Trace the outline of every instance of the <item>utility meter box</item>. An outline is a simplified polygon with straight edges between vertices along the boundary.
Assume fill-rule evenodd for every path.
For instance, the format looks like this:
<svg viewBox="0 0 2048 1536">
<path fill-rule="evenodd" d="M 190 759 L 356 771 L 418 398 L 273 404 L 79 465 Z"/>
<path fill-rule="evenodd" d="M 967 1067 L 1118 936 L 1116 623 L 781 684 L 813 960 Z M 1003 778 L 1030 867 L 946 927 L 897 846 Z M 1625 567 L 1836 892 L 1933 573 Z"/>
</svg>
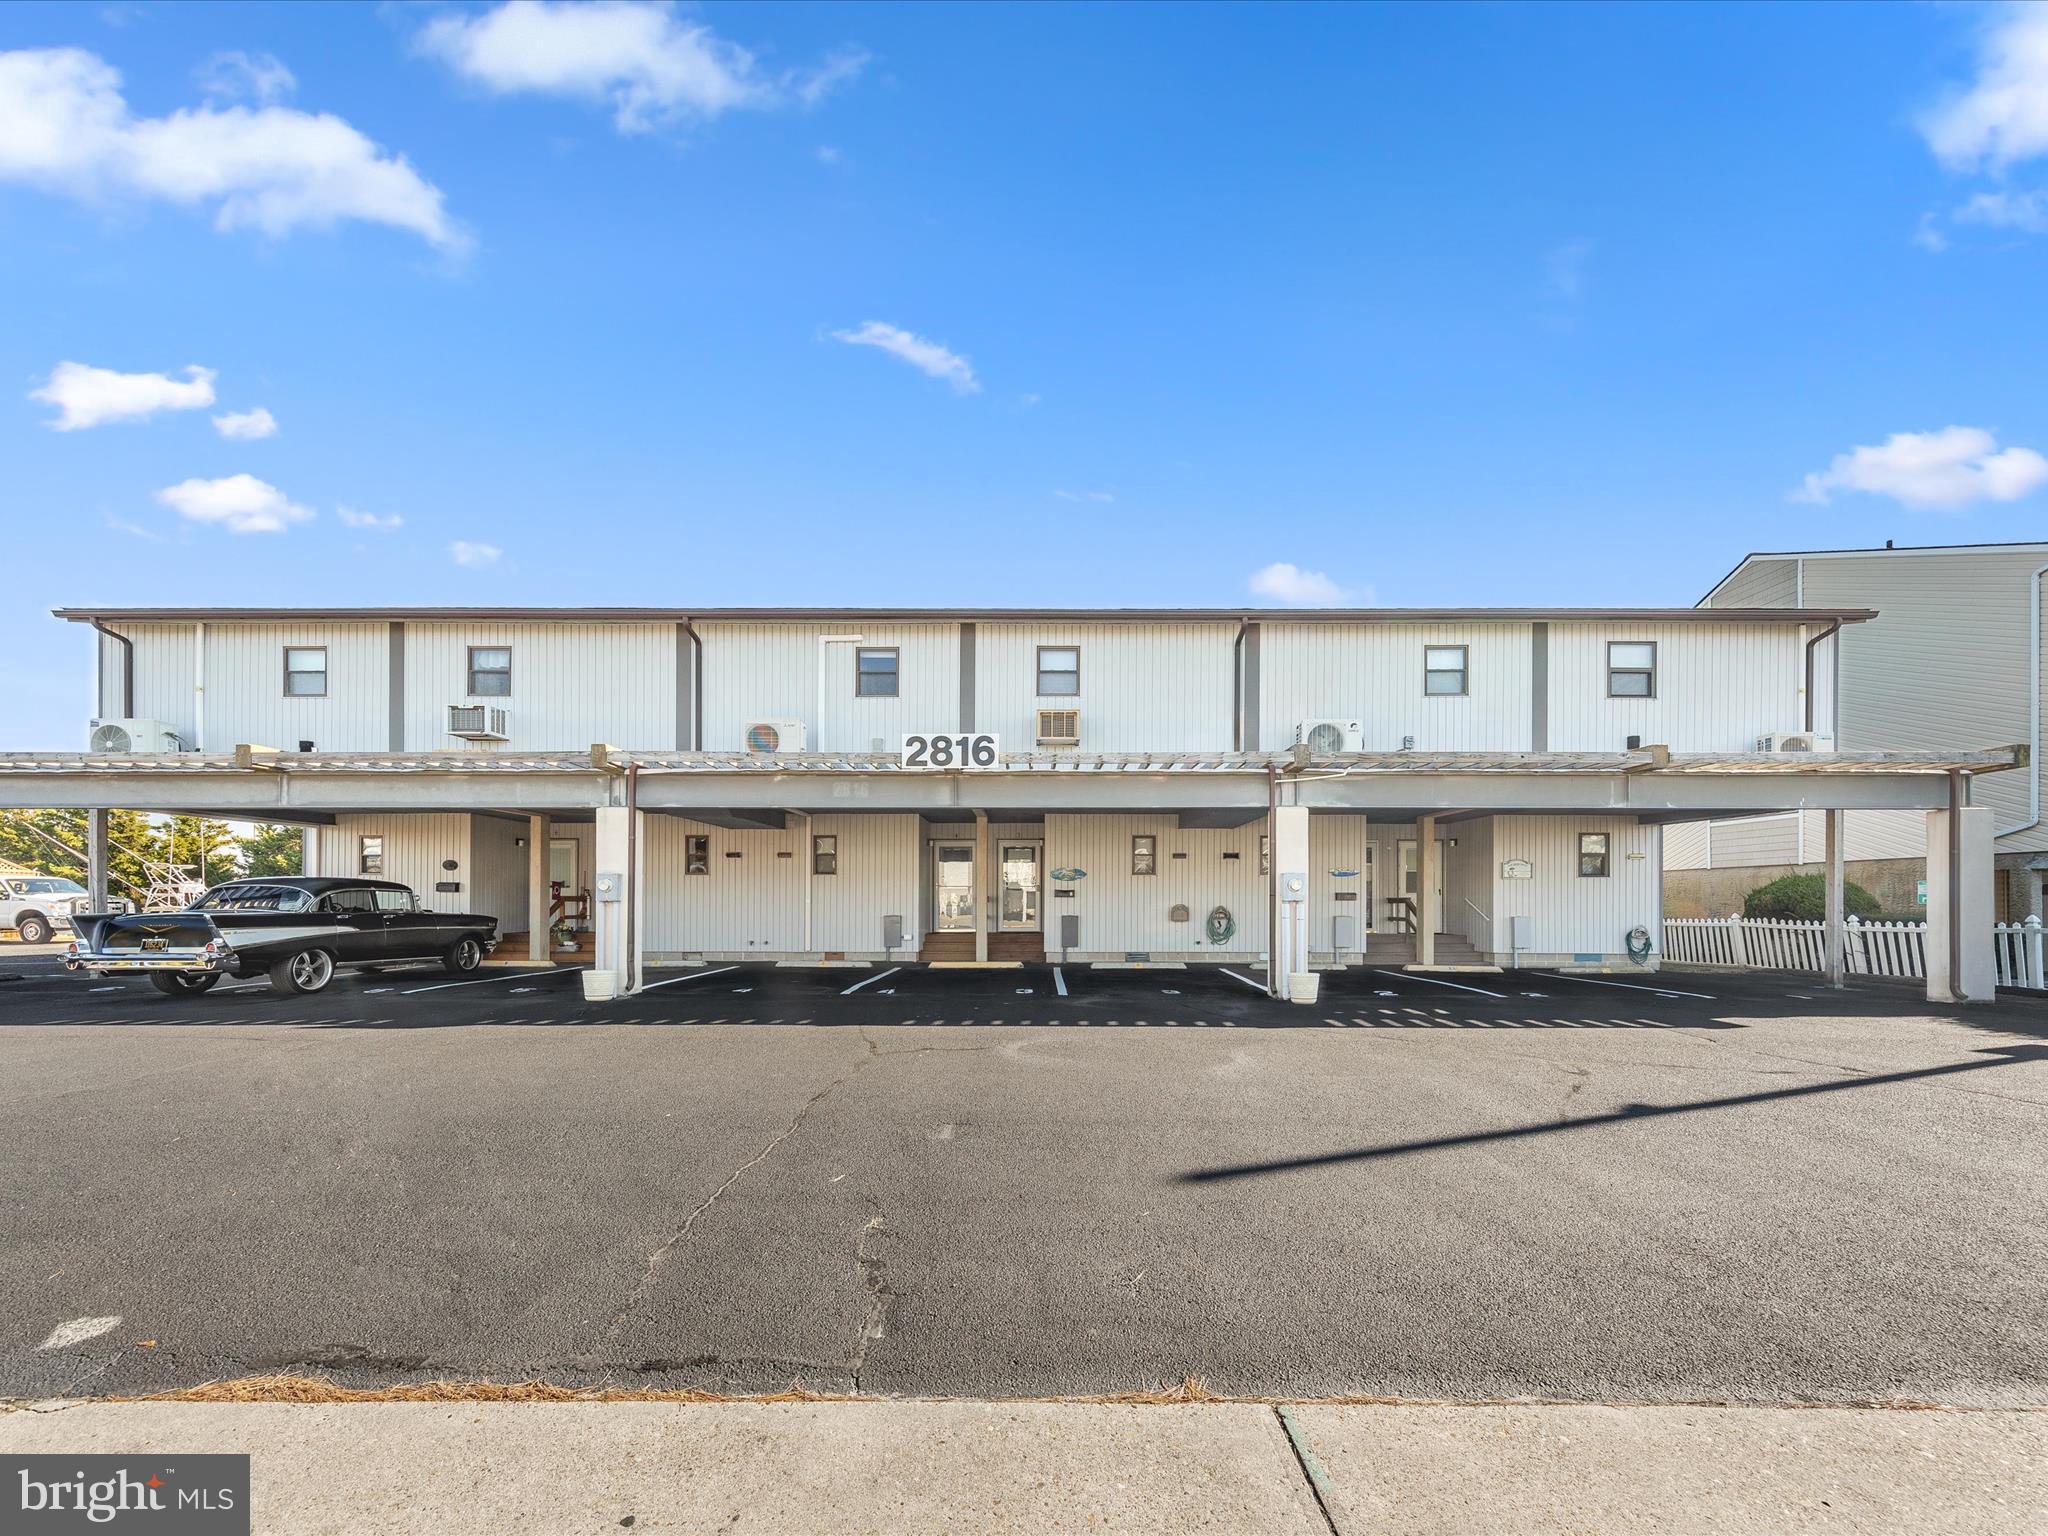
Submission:
<svg viewBox="0 0 2048 1536">
<path fill-rule="evenodd" d="M 1338 915 L 1332 918 L 1332 950 L 1340 955 L 1357 949 L 1357 919 L 1350 915 Z"/>
<path fill-rule="evenodd" d="M 904 920 L 901 914 L 893 914 L 882 917 L 882 947 L 888 952 L 903 946 L 904 938 Z"/>
<path fill-rule="evenodd" d="M 1291 872 L 1280 875 L 1280 890 L 1281 900 L 1286 903 L 1301 903 L 1307 900 L 1307 874 L 1298 872 Z"/>
<path fill-rule="evenodd" d="M 1512 915 L 1509 920 L 1511 949 L 1516 952 L 1532 951 L 1534 947 L 1533 915 Z"/>
<path fill-rule="evenodd" d="M 621 898 L 624 878 L 616 872 L 598 873 L 593 883 L 594 896 L 599 903 L 617 903 Z"/>
<path fill-rule="evenodd" d="M 1063 952 L 1080 948 L 1080 920 L 1078 914 L 1062 914 L 1060 918 L 1060 946 Z"/>
</svg>

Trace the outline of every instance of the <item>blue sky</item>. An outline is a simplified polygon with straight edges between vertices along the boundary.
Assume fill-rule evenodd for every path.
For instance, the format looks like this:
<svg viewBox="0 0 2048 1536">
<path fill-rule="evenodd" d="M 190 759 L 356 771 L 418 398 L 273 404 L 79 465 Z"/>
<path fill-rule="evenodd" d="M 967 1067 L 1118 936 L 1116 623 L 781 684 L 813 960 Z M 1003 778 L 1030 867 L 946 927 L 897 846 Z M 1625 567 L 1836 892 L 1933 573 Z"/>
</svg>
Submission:
<svg viewBox="0 0 2048 1536">
<path fill-rule="evenodd" d="M 55 603 L 1216 605 L 1323 597 L 1383 604 L 1691 603 L 1748 549 L 2041 537 L 2048 449 L 2048 10 L 1959 7 L 739 7 L 657 8 L 11 5 L 0 25 L 0 494 L 13 577 L 0 604 L 5 745 L 82 746 L 90 646 L 44 614 Z"/>
</svg>

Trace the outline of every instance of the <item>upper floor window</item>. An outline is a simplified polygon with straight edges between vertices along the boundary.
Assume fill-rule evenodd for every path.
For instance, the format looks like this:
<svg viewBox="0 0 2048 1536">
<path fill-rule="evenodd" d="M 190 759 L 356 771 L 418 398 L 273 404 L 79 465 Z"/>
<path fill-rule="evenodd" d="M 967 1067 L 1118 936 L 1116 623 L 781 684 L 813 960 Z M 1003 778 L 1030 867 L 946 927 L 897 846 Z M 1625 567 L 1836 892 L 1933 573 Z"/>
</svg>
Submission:
<svg viewBox="0 0 2048 1536">
<path fill-rule="evenodd" d="M 856 695 L 860 697 L 896 697 L 899 693 L 899 676 L 900 654 L 898 647 L 884 648 L 861 648 L 856 651 Z"/>
<path fill-rule="evenodd" d="M 284 651 L 284 694 L 289 697 L 321 697 L 327 695 L 327 651 L 325 647 L 287 647 Z"/>
<path fill-rule="evenodd" d="M 468 692 L 470 696 L 509 696 L 512 660 L 511 648 L 471 646 L 467 653 Z"/>
<path fill-rule="evenodd" d="M 1037 650 L 1037 694 L 1041 697 L 1071 697 L 1079 695 L 1080 652 L 1076 647 L 1039 646 Z"/>
<path fill-rule="evenodd" d="M 1654 697 L 1656 693 L 1656 661 L 1657 647 L 1654 642 L 1610 642 L 1608 646 L 1608 697 Z"/>
<path fill-rule="evenodd" d="M 1468 693 L 1468 647 L 1461 645 L 1425 646 L 1425 695 L 1449 697 Z"/>
<path fill-rule="evenodd" d="M 381 876 L 384 872 L 384 839 L 382 835 L 365 835 L 360 838 L 359 851 L 359 874 L 367 876 Z"/>
<path fill-rule="evenodd" d="M 1603 878 L 1609 876 L 1609 833 L 1582 833 L 1578 837 L 1579 860 L 1578 873 L 1580 877 Z"/>
</svg>

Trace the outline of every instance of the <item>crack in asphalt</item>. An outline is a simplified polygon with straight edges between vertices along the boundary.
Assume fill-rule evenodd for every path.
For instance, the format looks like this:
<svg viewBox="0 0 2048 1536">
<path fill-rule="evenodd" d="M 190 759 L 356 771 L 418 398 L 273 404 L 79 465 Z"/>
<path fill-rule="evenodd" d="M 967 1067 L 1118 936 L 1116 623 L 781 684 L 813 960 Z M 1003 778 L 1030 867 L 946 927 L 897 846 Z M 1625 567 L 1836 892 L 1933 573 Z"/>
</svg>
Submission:
<svg viewBox="0 0 2048 1536">
<path fill-rule="evenodd" d="M 857 1394 L 862 1391 L 862 1376 L 870 1346 L 885 1336 L 890 1309 L 898 1295 L 888 1284 L 886 1264 L 870 1251 L 870 1242 L 877 1234 L 886 1233 L 886 1219 L 877 1210 L 863 1226 L 856 1242 L 854 1255 L 862 1283 L 868 1294 L 868 1305 L 848 1368 L 851 1390 Z"/>
</svg>

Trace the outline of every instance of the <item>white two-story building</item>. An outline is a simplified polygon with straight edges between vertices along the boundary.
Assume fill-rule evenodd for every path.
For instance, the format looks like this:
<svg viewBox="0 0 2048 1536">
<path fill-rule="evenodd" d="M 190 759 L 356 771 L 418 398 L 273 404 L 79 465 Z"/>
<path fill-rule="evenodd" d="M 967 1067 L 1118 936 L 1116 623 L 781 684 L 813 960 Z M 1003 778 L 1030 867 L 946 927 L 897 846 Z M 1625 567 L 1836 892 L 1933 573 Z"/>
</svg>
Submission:
<svg viewBox="0 0 2048 1536">
<path fill-rule="evenodd" d="M 1772 811 L 1862 809 L 1936 813 L 1928 848 L 1972 880 L 1975 840 L 1945 831 L 1976 775 L 2012 765 L 2010 752 L 1758 752 L 1759 739 L 1800 731 L 1842 631 L 1867 609 L 1713 608 L 1674 610 L 989 611 L 60 609 L 99 634 L 91 751 L 0 753 L 0 804 L 195 812 L 305 824 L 309 872 L 399 878 L 436 906 L 491 912 L 539 956 L 562 912 L 594 929 L 595 964 L 633 987 L 649 967 L 703 958 L 1222 961 L 1289 972 L 1356 963 L 1655 966 L 1665 823 Z"/>
</svg>

